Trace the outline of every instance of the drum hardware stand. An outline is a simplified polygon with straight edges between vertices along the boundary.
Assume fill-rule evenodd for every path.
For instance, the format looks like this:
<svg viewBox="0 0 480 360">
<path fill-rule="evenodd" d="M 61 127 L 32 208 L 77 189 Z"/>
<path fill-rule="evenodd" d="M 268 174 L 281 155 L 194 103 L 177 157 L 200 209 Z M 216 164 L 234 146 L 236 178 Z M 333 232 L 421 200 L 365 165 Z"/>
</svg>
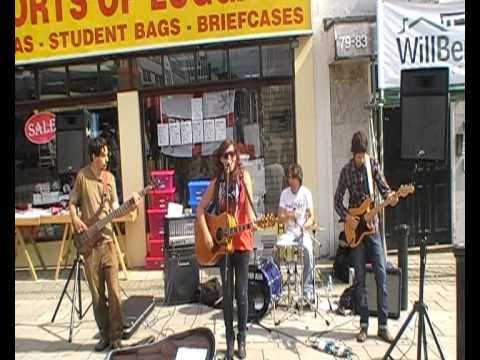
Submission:
<svg viewBox="0 0 480 360">
<path fill-rule="evenodd" d="M 80 268 L 84 271 L 84 261 L 83 256 L 77 252 L 76 257 L 73 263 L 72 267 L 70 271 L 65 285 L 58 302 L 53 316 L 51 322 L 53 323 L 55 319 L 60 306 L 65 295 L 66 295 L 72 304 L 71 309 L 69 331 L 69 335 L 68 342 L 72 341 L 73 326 L 74 320 L 74 314 L 75 312 L 81 321 L 89 309 L 92 305 L 92 302 L 83 313 L 82 310 L 81 282 Z M 73 290 L 73 294 L 71 297 L 67 292 L 67 288 L 73 274 L 75 274 Z M 78 301 L 78 308 L 76 302 L 76 301 Z"/>
<path fill-rule="evenodd" d="M 385 360 L 392 357 L 390 355 L 415 313 L 418 312 L 418 327 L 417 350 L 417 360 L 421 360 L 422 346 L 422 342 L 423 340 L 424 359 L 428 360 L 428 355 L 427 338 L 425 324 L 425 320 L 427 322 L 439 353 L 441 359 L 445 360 L 444 356 L 427 311 L 428 309 L 423 300 L 424 289 L 425 269 L 427 250 L 427 234 L 425 230 L 426 214 L 425 194 L 424 192 L 420 198 L 422 211 L 420 213 L 417 201 L 416 212 L 421 216 L 420 221 L 416 220 L 417 226 L 420 222 L 420 231 L 416 226 L 416 231 L 424 236 L 420 240 L 420 269 L 419 292 L 419 299 L 415 302 L 413 307 L 407 318 L 382 359 Z M 416 160 L 414 170 L 414 181 L 418 170 L 418 164 Z M 429 169 L 428 164 L 426 169 Z M 423 191 L 425 192 L 425 185 Z"/>
</svg>

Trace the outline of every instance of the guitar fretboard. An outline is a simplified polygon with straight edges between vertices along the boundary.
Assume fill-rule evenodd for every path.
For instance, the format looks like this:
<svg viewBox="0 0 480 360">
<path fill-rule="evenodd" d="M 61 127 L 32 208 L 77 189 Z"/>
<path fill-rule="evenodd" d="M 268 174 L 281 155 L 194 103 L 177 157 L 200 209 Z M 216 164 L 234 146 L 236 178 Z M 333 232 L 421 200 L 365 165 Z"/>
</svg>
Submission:
<svg viewBox="0 0 480 360">
<path fill-rule="evenodd" d="M 134 200 L 135 199 L 131 198 L 125 202 L 119 207 L 111 212 L 104 218 L 98 221 L 95 226 L 96 226 L 97 230 L 101 230 L 104 227 L 114 219 L 122 216 L 129 212 L 134 205 Z M 148 186 L 138 193 L 140 197 L 141 197 L 145 196 L 149 191 L 150 193 L 151 188 L 152 187 Z"/>
<path fill-rule="evenodd" d="M 244 224 L 240 225 L 230 228 L 227 229 L 226 234 L 227 237 L 231 236 L 248 229 L 252 228 L 253 223 L 246 223 L 248 224 Z"/>
</svg>

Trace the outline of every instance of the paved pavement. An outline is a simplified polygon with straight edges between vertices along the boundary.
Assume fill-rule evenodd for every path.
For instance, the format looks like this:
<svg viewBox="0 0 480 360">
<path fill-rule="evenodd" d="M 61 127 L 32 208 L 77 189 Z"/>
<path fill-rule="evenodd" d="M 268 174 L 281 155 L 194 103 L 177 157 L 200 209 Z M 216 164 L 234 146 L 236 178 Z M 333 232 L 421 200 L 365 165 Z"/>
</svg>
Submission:
<svg viewBox="0 0 480 360">
<path fill-rule="evenodd" d="M 66 270 L 59 281 L 53 281 L 53 271 L 39 271 L 39 280 L 34 282 L 27 271 L 16 271 L 15 311 L 15 359 L 59 359 L 82 360 L 106 359 L 107 352 L 95 353 L 93 348 L 97 341 L 98 334 L 91 309 L 74 329 L 72 343 L 67 342 L 71 304 L 65 297 L 53 324 L 51 320 L 67 275 Z M 320 310 L 316 318 L 313 312 L 308 311 L 300 315 L 278 308 L 275 318 L 281 322 L 275 327 L 272 312 L 261 321 L 264 328 L 253 324 L 248 331 L 247 359 L 269 360 L 306 359 L 334 359 L 331 355 L 316 350 L 309 346 L 311 340 L 321 336 L 335 339 L 351 347 L 357 359 L 381 359 L 389 345 L 376 338 L 377 322 L 375 317 L 371 318 L 368 340 L 363 345 L 356 342 L 355 335 L 358 330 L 358 317 L 339 315 L 329 312 L 325 286 L 319 286 L 318 292 Z M 130 339 L 123 343 L 128 345 L 152 335 L 158 340 L 174 333 L 201 326 L 209 327 L 215 335 L 216 341 L 217 358 L 222 360 L 225 349 L 224 325 L 221 311 L 203 305 L 193 304 L 163 307 L 163 271 L 129 271 L 129 280 L 121 280 L 121 285 L 127 295 L 153 295 L 156 299 L 156 307 Z M 428 254 L 424 299 L 437 336 L 446 359 L 456 359 L 456 295 L 455 258 L 452 252 Z M 419 255 L 409 255 L 409 307 L 398 320 L 389 320 L 390 329 L 394 337 L 405 320 L 414 302 L 418 297 L 419 267 Z M 415 359 L 417 334 L 416 320 L 411 322 L 393 354 L 394 358 Z M 429 359 L 439 358 L 434 341 L 429 331 L 427 331 Z M 322 260 L 316 271 L 324 277 L 331 268 L 331 262 Z M 345 288 L 346 284 L 334 284 L 331 299 L 334 303 Z M 90 298 L 86 284 L 82 284 L 83 303 L 89 304 Z M 200 278 L 204 281 L 213 274 L 204 272 Z M 389 260 L 396 265 L 396 256 L 389 256 Z"/>
</svg>

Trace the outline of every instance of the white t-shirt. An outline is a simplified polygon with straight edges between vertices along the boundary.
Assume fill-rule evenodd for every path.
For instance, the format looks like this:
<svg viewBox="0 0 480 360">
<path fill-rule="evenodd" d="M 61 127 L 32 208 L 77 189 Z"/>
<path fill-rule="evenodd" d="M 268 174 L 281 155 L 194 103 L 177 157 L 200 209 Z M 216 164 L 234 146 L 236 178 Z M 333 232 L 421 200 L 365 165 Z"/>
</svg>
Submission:
<svg viewBox="0 0 480 360">
<path fill-rule="evenodd" d="M 302 185 L 299 189 L 295 195 L 289 187 L 283 190 L 280 197 L 279 207 L 289 211 L 294 211 L 296 214 L 297 225 L 293 220 L 288 220 L 286 231 L 294 232 L 296 233 L 300 231 L 300 226 L 304 225 L 307 219 L 306 214 L 307 209 L 313 209 L 313 204 L 312 195 L 309 189 Z"/>
</svg>

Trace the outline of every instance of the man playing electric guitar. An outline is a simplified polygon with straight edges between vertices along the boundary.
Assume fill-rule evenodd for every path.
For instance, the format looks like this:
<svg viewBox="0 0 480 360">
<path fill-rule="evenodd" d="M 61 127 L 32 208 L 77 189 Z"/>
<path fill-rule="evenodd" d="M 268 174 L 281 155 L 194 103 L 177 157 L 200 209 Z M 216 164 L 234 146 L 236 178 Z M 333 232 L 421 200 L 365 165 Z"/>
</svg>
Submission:
<svg viewBox="0 0 480 360">
<path fill-rule="evenodd" d="M 212 213 L 216 215 L 227 212 L 240 224 L 253 223 L 256 219 L 248 197 L 252 195 L 252 184 L 249 172 L 242 168 L 236 144 L 229 140 L 225 140 L 216 151 L 215 156 L 216 174 L 203 196 L 197 209 L 197 223 L 208 245 L 212 249 L 214 245 L 212 237 L 209 232 L 205 218 L 205 212 Z M 227 249 L 227 255 L 220 260 L 220 266 L 223 290 L 223 311 L 226 330 L 227 350 L 226 359 L 233 360 L 235 334 L 233 327 L 233 307 L 232 296 L 234 286 L 238 310 L 238 357 L 242 359 L 246 357 L 246 328 L 248 312 L 248 269 L 250 257 L 254 246 L 254 238 L 250 229 L 232 236 L 232 240 Z M 228 269 L 225 283 L 225 268 Z"/>
<path fill-rule="evenodd" d="M 373 192 L 373 180 L 384 199 L 389 198 L 390 205 L 395 206 L 398 201 L 396 194 L 390 188 L 376 160 L 367 156 L 368 140 L 366 134 L 360 131 L 353 135 L 351 143 L 351 151 L 354 157 L 342 168 L 334 198 L 335 209 L 341 220 L 347 222 L 350 227 L 357 228 L 360 217 L 351 215 L 344 206 L 343 202 L 344 194 L 348 188 L 349 194 L 349 209 L 356 208 Z M 369 317 L 365 279 L 366 251 L 370 250 L 374 266 L 375 276 L 378 292 L 378 336 L 387 342 L 392 342 L 393 338 L 388 331 L 387 322 L 388 309 L 386 275 L 386 260 L 382 241 L 378 229 L 378 217 L 375 216 L 371 225 L 376 230 L 370 235 L 365 237 L 359 245 L 351 249 L 351 261 L 355 270 L 355 294 L 356 312 L 360 314 L 360 325 L 361 329 L 357 336 L 357 341 L 364 342 L 367 336 Z M 369 158 L 369 165 L 365 160 Z"/>
<path fill-rule="evenodd" d="M 95 351 L 101 351 L 109 347 L 113 349 L 121 347 L 121 340 L 123 333 L 123 324 L 120 291 L 118 277 L 118 261 L 113 240 L 113 231 L 110 223 L 101 230 L 101 239 L 84 259 L 85 272 L 91 293 L 94 315 L 100 334 L 100 340 L 95 347 Z M 70 194 L 70 202 L 69 207 L 71 219 L 76 232 L 80 233 L 88 229 L 88 220 L 97 216 L 102 219 L 119 206 L 114 176 L 106 170 L 109 155 L 106 141 L 102 138 L 98 137 L 90 141 L 89 151 L 91 163 L 80 170 L 77 175 L 74 187 Z M 132 211 L 138 205 L 140 198 L 138 194 L 133 193 L 134 205 Z M 81 219 L 78 215 L 77 206 L 81 207 Z M 105 284 L 108 290 L 108 302 L 105 293 Z"/>
</svg>

